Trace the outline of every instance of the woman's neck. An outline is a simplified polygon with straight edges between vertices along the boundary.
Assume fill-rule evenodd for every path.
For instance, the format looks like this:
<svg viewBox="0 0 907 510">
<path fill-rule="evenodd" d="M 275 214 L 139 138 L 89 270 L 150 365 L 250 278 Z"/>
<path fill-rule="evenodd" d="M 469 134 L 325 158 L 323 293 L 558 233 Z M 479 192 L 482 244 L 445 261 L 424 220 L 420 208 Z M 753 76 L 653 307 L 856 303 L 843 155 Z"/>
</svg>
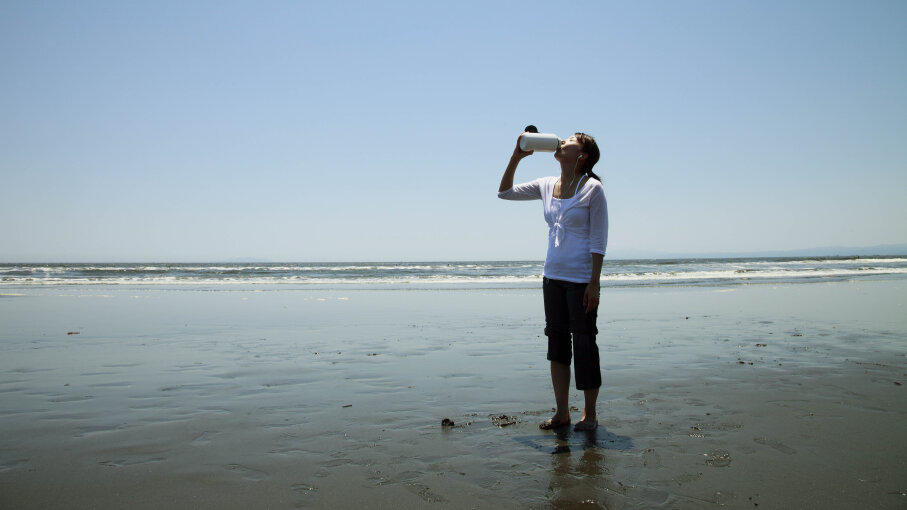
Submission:
<svg viewBox="0 0 907 510">
<path fill-rule="evenodd" d="M 576 189 L 576 184 L 582 181 L 582 175 L 571 170 L 568 172 L 562 172 L 559 182 L 555 186 L 555 198 L 567 199 L 573 196 Z"/>
<path fill-rule="evenodd" d="M 561 165 L 561 181 L 564 186 L 568 185 L 571 181 L 575 181 L 582 176 L 578 171 L 575 164 L 572 165 L 568 163 L 562 162 Z"/>
</svg>

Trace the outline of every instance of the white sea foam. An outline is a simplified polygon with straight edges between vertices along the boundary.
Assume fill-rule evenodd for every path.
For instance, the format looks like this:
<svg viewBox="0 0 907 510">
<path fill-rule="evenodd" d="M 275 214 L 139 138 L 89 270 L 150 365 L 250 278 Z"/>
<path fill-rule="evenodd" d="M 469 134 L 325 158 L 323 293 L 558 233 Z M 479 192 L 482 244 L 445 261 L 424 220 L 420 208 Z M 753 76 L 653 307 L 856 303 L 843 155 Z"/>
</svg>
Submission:
<svg viewBox="0 0 907 510">
<path fill-rule="evenodd" d="M 421 286 L 508 286 L 525 287 L 539 285 L 543 267 L 542 262 L 470 262 L 381 263 L 185 264 L 38 264 L 0 265 L 0 287 L 78 285 L 125 285 L 220 288 L 239 285 L 270 286 L 398 286 L 402 288 Z M 601 278 L 605 286 L 662 285 L 730 285 L 770 281 L 797 282 L 858 278 L 886 277 L 901 278 L 907 276 L 907 257 L 888 257 L 884 258 L 727 259 L 606 261 Z"/>
</svg>

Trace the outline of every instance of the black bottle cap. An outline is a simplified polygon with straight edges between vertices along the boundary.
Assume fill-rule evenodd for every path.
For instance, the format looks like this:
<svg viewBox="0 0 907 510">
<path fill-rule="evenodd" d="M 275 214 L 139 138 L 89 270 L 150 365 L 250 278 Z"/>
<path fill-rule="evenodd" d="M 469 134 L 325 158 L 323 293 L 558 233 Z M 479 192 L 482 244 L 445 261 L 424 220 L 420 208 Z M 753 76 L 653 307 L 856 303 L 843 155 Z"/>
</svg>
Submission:
<svg viewBox="0 0 907 510">
<path fill-rule="evenodd" d="M 538 129 L 533 125 L 529 125 L 524 128 L 524 132 L 537 133 L 538 133 Z"/>
</svg>

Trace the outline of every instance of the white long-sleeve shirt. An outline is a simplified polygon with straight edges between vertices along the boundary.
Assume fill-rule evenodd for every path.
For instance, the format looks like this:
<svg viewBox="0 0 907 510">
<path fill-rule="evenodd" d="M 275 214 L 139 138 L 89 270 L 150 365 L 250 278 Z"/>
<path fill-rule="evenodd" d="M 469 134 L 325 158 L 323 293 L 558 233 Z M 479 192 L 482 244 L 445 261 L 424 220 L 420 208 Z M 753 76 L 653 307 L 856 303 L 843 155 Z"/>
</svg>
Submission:
<svg viewBox="0 0 907 510">
<path fill-rule="evenodd" d="M 590 178 L 578 189 L 573 197 L 566 199 L 553 198 L 553 191 L 558 177 L 543 177 L 530 182 L 517 185 L 508 190 L 498 193 L 499 198 L 510 200 L 542 200 L 544 217 L 549 227 L 548 249 L 544 267 L 544 276 L 548 278 L 579 283 L 588 283 L 592 276 L 592 253 L 604 255 L 606 251 L 608 230 L 607 204 L 602 185 L 599 181 Z"/>
</svg>

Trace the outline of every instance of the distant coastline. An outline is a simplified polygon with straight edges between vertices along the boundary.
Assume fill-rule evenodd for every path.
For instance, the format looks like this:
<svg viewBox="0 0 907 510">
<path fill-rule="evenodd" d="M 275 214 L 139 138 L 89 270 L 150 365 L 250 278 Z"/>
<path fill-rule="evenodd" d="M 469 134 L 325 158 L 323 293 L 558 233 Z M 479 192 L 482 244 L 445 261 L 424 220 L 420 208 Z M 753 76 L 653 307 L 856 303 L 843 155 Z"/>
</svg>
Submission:
<svg viewBox="0 0 907 510">
<path fill-rule="evenodd" d="M 907 255 L 907 243 L 903 244 L 888 244 L 858 247 L 850 246 L 835 246 L 785 250 L 748 251 L 734 252 L 659 252 L 642 250 L 638 251 L 626 250 L 615 250 L 609 253 L 605 258 L 619 260 L 674 259 L 730 259 L 753 258 L 806 257 L 862 257 L 885 256 L 902 256 Z"/>
</svg>

